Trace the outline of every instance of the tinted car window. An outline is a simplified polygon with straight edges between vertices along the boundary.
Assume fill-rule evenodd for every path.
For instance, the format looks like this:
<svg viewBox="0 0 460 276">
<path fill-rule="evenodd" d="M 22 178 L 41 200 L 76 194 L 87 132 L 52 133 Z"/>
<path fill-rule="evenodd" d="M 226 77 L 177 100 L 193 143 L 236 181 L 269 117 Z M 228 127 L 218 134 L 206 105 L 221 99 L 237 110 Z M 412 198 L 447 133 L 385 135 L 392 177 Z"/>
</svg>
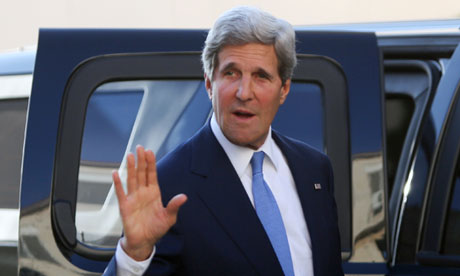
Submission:
<svg viewBox="0 0 460 276">
<path fill-rule="evenodd" d="M 10 100 L 4 100 L 0 101 L 0 172 L 2 179 L 0 182 L 0 208 L 5 208 L 18 209 L 21 166 L 23 142 L 28 99 L 12 99 Z"/>
<path fill-rule="evenodd" d="M 321 89 L 318 85 L 310 83 L 300 83 L 292 83 L 290 92 L 284 104 L 280 106 L 280 108 L 272 124 L 273 128 L 286 135 L 305 142 L 319 150 L 324 152 L 323 126 L 324 122 L 324 111 L 322 94 Z"/>
<path fill-rule="evenodd" d="M 188 138 L 202 126 L 209 114 L 210 104 L 203 108 L 202 102 L 209 102 L 204 91 L 202 81 L 175 81 L 158 80 L 154 81 L 131 81 L 107 83 L 99 87 L 90 98 L 87 108 L 80 163 L 76 220 L 77 237 L 80 241 L 92 246 L 105 247 L 114 247 L 121 234 L 121 225 L 118 213 L 118 208 L 112 188 L 111 172 L 118 169 L 124 180 L 126 172 L 124 160 L 127 153 L 134 152 L 136 145 L 141 144 L 154 151 L 159 159 L 170 150 Z"/>
<path fill-rule="evenodd" d="M 460 192 L 460 163 L 458 160 L 455 176 L 452 185 L 452 190 L 449 210 L 447 218 L 447 222 L 445 230 L 444 242 L 443 243 L 443 253 L 450 255 L 460 255 Z"/>
</svg>

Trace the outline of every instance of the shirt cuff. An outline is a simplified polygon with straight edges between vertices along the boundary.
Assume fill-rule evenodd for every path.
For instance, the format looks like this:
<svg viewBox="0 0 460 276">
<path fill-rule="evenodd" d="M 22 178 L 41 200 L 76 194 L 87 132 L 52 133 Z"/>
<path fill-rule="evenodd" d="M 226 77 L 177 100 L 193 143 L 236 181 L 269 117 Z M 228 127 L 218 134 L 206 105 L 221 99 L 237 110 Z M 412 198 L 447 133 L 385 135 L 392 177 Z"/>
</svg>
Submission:
<svg viewBox="0 0 460 276">
<path fill-rule="evenodd" d="M 150 263 L 153 258 L 155 251 L 155 246 L 153 249 L 151 254 L 147 260 L 141 261 L 136 261 L 126 254 L 121 245 L 121 238 L 118 242 L 115 254 L 116 262 L 117 276 L 135 276 L 142 275 L 147 269 Z"/>
</svg>

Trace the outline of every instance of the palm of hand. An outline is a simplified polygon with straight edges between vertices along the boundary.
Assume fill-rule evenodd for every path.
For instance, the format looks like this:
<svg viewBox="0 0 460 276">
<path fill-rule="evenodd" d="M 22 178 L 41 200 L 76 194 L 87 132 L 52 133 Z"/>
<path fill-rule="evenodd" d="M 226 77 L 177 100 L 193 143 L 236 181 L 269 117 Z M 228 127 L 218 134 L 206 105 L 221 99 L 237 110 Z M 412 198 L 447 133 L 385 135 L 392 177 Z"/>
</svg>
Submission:
<svg viewBox="0 0 460 276">
<path fill-rule="evenodd" d="M 122 241 L 122 247 L 128 255 L 137 260 L 144 260 L 150 255 L 156 242 L 173 226 L 176 221 L 179 208 L 186 200 L 186 196 L 181 194 L 175 197 L 164 207 L 162 201 L 156 173 L 155 157 L 152 151 L 144 151 L 143 147 L 137 146 L 137 153 L 138 157 L 137 168 L 135 165 L 134 155 L 129 154 L 127 158 L 128 168 L 127 187 L 128 185 L 128 194 L 124 193 L 118 173 L 114 172 L 113 177 L 120 208 L 120 213 L 122 218 L 124 230 L 124 238 Z"/>
</svg>

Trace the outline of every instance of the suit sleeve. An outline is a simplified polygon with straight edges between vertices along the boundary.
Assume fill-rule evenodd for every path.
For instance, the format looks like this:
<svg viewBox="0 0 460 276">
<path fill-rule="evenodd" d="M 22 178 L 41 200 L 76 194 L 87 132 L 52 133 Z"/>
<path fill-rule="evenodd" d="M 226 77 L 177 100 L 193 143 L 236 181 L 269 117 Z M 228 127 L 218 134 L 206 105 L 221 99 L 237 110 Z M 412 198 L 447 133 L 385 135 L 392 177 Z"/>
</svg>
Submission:
<svg viewBox="0 0 460 276">
<path fill-rule="evenodd" d="M 125 256 L 119 242 L 115 254 L 109 263 L 103 274 L 105 276 L 123 276 L 127 275 L 132 276 L 149 275 L 153 276 L 160 275 L 165 276 L 174 274 L 177 270 L 177 257 L 181 249 L 180 242 L 175 237 L 174 230 L 170 230 L 158 243 L 158 248 L 157 245 L 148 260 L 137 262 L 131 259 L 126 254 Z"/>
<path fill-rule="evenodd" d="M 329 190 L 332 196 L 334 196 L 334 177 L 333 172 L 332 165 L 329 159 L 330 158 L 325 157 L 326 159 L 327 164 L 328 168 L 328 182 Z"/>
<path fill-rule="evenodd" d="M 104 271 L 103 276 L 116 276 L 117 271 L 116 269 L 116 265 L 117 265 L 115 256 L 113 256 L 108 265 Z"/>
</svg>

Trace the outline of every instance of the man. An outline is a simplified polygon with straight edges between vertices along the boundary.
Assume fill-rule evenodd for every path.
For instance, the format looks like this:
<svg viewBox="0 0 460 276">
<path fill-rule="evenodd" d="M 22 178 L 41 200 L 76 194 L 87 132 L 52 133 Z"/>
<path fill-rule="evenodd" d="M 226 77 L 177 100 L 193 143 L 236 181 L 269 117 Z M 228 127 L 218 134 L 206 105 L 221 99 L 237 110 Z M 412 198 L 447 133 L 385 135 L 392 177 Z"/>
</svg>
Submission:
<svg viewBox="0 0 460 276">
<path fill-rule="evenodd" d="M 302 143 L 283 136 L 271 129 L 270 124 L 289 93 L 292 73 L 296 63 L 295 50 L 295 33 L 289 24 L 255 8 L 239 7 L 225 13 L 218 19 L 208 35 L 202 57 L 206 86 L 214 111 L 212 119 L 188 141 L 166 156 L 156 166 L 154 154 L 137 146 L 137 165 L 133 154 L 128 155 L 128 193 L 124 194 L 119 176 L 115 171 L 113 177 L 124 228 L 124 236 L 119 243 L 115 256 L 106 270 L 106 274 L 123 275 L 258 275 L 342 275 L 336 208 L 333 196 L 332 170 L 327 157 Z M 165 208 L 162 200 L 168 203 Z"/>
</svg>

